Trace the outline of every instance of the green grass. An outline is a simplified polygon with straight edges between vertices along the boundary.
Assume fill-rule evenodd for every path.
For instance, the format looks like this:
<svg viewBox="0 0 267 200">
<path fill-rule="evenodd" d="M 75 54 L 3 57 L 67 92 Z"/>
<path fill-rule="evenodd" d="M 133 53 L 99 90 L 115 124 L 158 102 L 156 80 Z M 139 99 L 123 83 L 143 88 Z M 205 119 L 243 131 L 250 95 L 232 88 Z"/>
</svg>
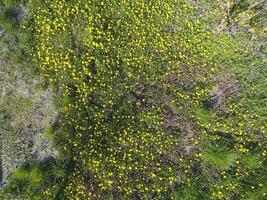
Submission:
<svg viewBox="0 0 267 200">
<path fill-rule="evenodd" d="M 228 169 L 235 164 L 235 162 L 238 157 L 238 155 L 234 152 L 230 150 L 217 146 L 219 147 L 213 147 L 208 149 L 203 152 L 203 158 L 205 163 L 206 161 L 206 164 L 209 164 L 220 169 L 224 169 L 224 170 Z"/>
<path fill-rule="evenodd" d="M 257 6 L 248 11 L 250 5 L 249 1 L 243 0 L 231 2 L 227 5 L 220 1 L 208 2 L 204 1 L 194 2 L 181 0 L 169 1 L 127 1 L 39 1 L 28 2 L 31 11 L 30 15 L 22 22 L 26 29 L 20 29 L 15 19 L 2 13 L 0 19 L 3 26 L 9 34 L 3 38 L 12 50 L 7 57 L 12 63 L 27 63 L 44 82 L 45 87 L 50 87 L 54 92 L 54 105 L 58 115 L 54 124 L 44 127 L 44 134 L 59 152 L 57 159 L 36 161 L 34 157 L 12 173 L 6 186 L 1 192 L 16 198 L 47 199 L 91 199 L 93 194 L 97 196 L 92 199 L 173 199 L 181 200 L 206 199 L 247 199 L 260 200 L 265 198 L 266 162 L 266 109 L 265 80 L 266 76 L 264 50 L 256 53 L 264 39 L 260 29 L 251 35 L 248 30 L 257 28 L 250 14 L 262 13 L 261 6 Z M 225 97 L 219 108 L 212 108 L 209 101 L 214 88 L 219 88 L 222 92 L 229 93 L 228 84 L 217 79 L 224 76 L 234 81 L 239 89 Z M 14 105 L 14 112 L 20 122 L 26 121 L 32 102 L 16 97 L 5 100 L 4 104 Z M 23 1 L 2 1 L 2 5 L 7 8 L 15 4 L 22 7 Z M 9 42 L 14 35 L 17 42 Z"/>
</svg>

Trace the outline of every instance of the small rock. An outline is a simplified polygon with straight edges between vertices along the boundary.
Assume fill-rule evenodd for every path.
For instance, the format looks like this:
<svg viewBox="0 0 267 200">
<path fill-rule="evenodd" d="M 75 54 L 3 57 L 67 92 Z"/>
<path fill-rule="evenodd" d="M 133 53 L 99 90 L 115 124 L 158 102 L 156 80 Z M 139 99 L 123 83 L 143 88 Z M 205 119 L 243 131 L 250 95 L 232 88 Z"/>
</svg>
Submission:
<svg viewBox="0 0 267 200">
<path fill-rule="evenodd" d="M 6 17 L 15 19 L 19 21 L 21 20 L 27 16 L 29 12 L 29 9 L 26 7 L 11 7 L 7 9 L 5 13 Z"/>
<path fill-rule="evenodd" d="M 5 31 L 3 27 L 0 27 L 0 39 L 5 33 Z"/>
</svg>

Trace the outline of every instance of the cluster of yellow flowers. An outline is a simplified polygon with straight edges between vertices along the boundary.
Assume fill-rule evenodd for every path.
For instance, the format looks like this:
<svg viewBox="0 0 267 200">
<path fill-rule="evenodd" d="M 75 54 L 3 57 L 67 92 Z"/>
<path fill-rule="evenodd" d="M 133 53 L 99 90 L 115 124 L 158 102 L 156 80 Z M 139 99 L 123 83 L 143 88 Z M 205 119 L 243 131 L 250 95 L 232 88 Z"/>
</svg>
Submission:
<svg viewBox="0 0 267 200">
<path fill-rule="evenodd" d="M 199 150 L 209 141 L 217 142 L 224 139 L 219 133 L 224 132 L 236 138 L 235 147 L 243 153 L 251 151 L 247 145 L 255 136 L 253 131 L 258 122 L 255 116 L 245 115 L 237 110 L 238 105 L 230 101 L 229 108 L 234 110 L 236 118 L 226 118 L 223 122 L 219 112 L 213 113 L 211 121 L 201 120 L 195 113 L 214 88 L 215 84 L 213 77 L 220 69 L 212 48 L 211 42 L 215 46 L 227 41 L 227 37 L 215 36 L 207 27 L 204 19 L 197 17 L 195 8 L 181 0 L 164 1 L 124 0 L 116 1 L 80 0 L 74 1 L 57 0 L 44 2 L 36 11 L 33 17 L 34 21 L 35 45 L 33 49 L 33 56 L 37 60 L 40 72 L 56 89 L 65 101 L 60 114 L 60 124 L 62 131 L 54 134 L 60 134 L 63 141 L 62 154 L 72 161 L 72 172 L 65 178 L 66 186 L 64 190 L 68 199 L 96 199 L 104 195 L 113 194 L 126 196 L 149 197 L 154 194 L 164 193 L 176 182 L 190 175 L 193 163 L 202 159 L 202 154 L 198 152 L 184 156 L 183 143 Z M 219 190 L 213 194 L 221 200 L 224 194 Z M 185 126 L 190 122 L 192 132 Z M 49 188 L 43 195 L 51 195 Z"/>
</svg>

